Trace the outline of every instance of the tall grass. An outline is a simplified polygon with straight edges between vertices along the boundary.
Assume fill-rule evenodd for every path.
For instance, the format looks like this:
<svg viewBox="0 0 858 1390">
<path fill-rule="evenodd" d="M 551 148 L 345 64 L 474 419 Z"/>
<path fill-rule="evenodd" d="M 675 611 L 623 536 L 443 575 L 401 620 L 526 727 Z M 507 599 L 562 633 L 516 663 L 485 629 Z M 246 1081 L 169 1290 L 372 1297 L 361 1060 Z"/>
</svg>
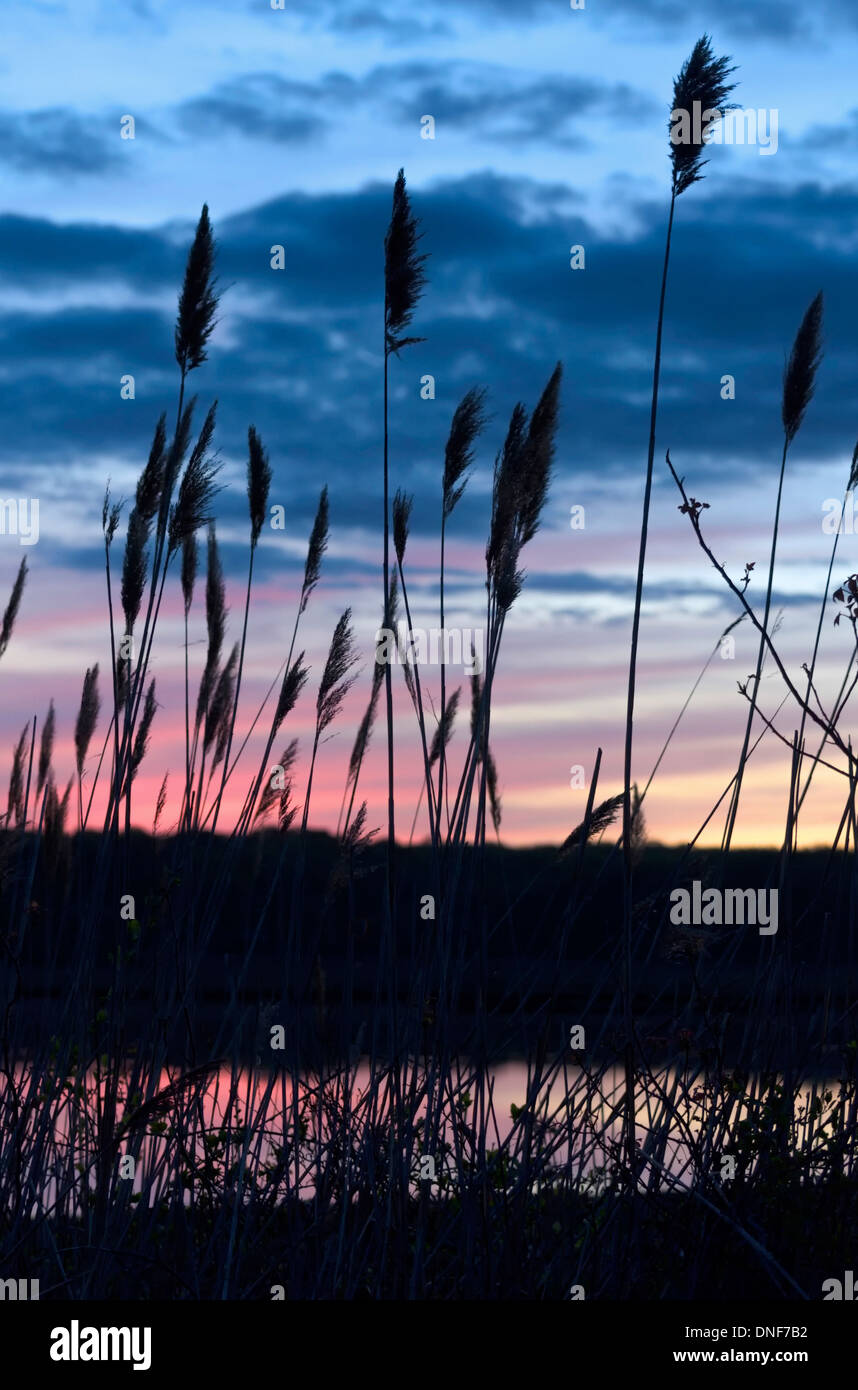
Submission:
<svg viewBox="0 0 858 1390">
<path fill-rule="evenodd" d="M 648 449 L 630 649 L 624 756 L 623 850 L 625 881 L 623 985 L 627 1099 L 626 1104 L 626 1159 L 631 1171 L 635 1164 L 634 1038 L 631 969 L 633 908 L 632 813 L 632 771 L 633 733 L 638 647 L 655 449 L 665 305 L 676 200 L 702 177 L 704 138 L 693 129 L 690 140 L 679 142 L 682 127 L 681 122 L 670 130 L 671 192 L 656 328 Z M 671 125 L 675 111 L 690 117 L 698 100 L 702 112 L 722 111 L 734 85 L 726 80 L 734 70 L 727 59 L 714 56 L 708 34 L 697 42 L 674 82 Z"/>
<path fill-rule="evenodd" d="M 700 855 L 698 832 L 677 852 L 647 843 L 643 805 L 709 663 L 699 673 L 641 792 L 631 773 L 633 714 L 669 252 L 675 199 L 700 177 L 701 150 L 676 150 L 657 328 L 649 444 L 634 613 L 622 790 L 605 788 L 596 749 L 584 818 L 554 850 L 510 853 L 501 846 L 501 774 L 490 743 L 504 630 L 525 583 L 524 552 L 540 528 L 556 462 L 562 371 L 556 364 L 532 410 L 517 402 L 495 452 L 485 549 L 486 660 L 464 695 L 415 661 L 400 660 L 419 745 L 427 841 L 395 857 L 393 656 L 378 643 L 346 769 L 337 837 L 311 829 L 317 758 L 362 671 L 349 608 L 334 627 L 322 673 L 312 675 L 298 632 L 323 571 L 329 532 L 328 488 L 319 495 L 289 647 L 249 725 L 243 681 L 255 566 L 274 466 L 254 427 L 248 429 L 248 566 L 239 640 L 232 641 L 216 524 L 215 404 L 195 439 L 186 377 L 204 364 L 217 306 L 214 237 L 205 207 L 190 249 L 173 338 L 180 385 L 172 440 L 162 414 L 128 514 L 118 603 L 110 557 L 121 514 L 106 493 L 102 512 L 113 706 L 103 712 L 98 663 L 87 668 L 74 730 L 74 768 L 60 797 L 57 710 L 25 724 L 14 748 L 0 852 L 0 1249 L 3 1277 L 40 1277 L 43 1298 L 567 1298 L 574 1286 L 590 1297 L 813 1296 L 819 1280 L 843 1267 L 858 1205 L 855 1164 L 858 1052 L 854 1026 L 858 768 L 843 720 L 858 641 L 858 577 L 850 576 L 833 595 L 855 641 L 841 686 L 827 708 L 815 680 L 818 632 L 806 686 L 792 677 L 778 649 L 771 609 L 784 449 L 763 613 L 712 553 L 700 503 L 668 461 L 692 535 L 760 644 L 739 766 L 707 818 L 738 803 L 743 771 L 764 738 L 780 740 L 791 756 L 783 853 Z M 383 629 L 412 628 L 411 495 L 391 487 L 387 377 L 426 282 L 417 225 L 400 171 L 385 245 Z M 150 753 L 158 705 L 150 667 L 172 561 L 178 560 L 184 619 L 184 767 L 175 835 L 131 830 L 132 784 Z M 675 922 L 672 890 L 733 876 L 746 886 L 777 882 L 786 910 L 776 938 Z M 438 596 L 442 627 L 448 611 L 446 531 L 491 426 L 482 389 L 471 388 L 454 413 L 443 458 Z M 819 766 L 842 778 L 843 812 L 829 851 L 805 869 L 795 849 L 802 797 Z M 814 389 L 821 305 L 815 300 L 800 329 L 784 382 L 783 433 L 792 442 Z M 385 687 L 388 837 L 381 843 L 359 788 Z M 702 39 L 676 81 L 674 100 L 719 105 L 729 70 Z M 776 669 L 792 719 L 785 734 L 758 699 L 763 659 Z M 27 566 L 22 563 L 0 629 L 2 658 L 21 612 Z M 230 781 L 242 774 L 245 791 L 232 825 L 216 834 Z M 310 748 L 293 737 L 294 713 L 312 693 Z M 191 636 L 202 601 L 206 642 L 194 675 Z M 105 807 L 100 831 L 86 829 L 99 778 Z M 507 1058 L 521 1057 L 514 1092 L 505 1094 Z M 197 585 L 199 535 L 206 534 L 206 582 Z M 166 775 L 152 813 L 156 830 L 166 809 Z M 804 748 L 807 724 L 820 730 L 818 751 Z M 66 823 L 76 781 L 77 830 Z M 607 841 L 622 809 L 622 835 Z"/>
</svg>

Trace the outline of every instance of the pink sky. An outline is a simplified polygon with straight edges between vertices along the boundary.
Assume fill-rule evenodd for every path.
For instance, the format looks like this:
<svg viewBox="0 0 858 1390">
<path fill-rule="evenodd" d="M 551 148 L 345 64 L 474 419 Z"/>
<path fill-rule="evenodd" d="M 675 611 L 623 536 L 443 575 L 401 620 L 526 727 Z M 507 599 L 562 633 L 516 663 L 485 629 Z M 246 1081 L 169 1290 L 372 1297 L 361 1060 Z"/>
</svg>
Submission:
<svg viewBox="0 0 858 1390">
<path fill-rule="evenodd" d="M 509 844 L 559 843 L 583 817 L 587 788 L 570 788 L 570 768 L 580 763 L 589 777 L 598 746 L 603 749 L 599 798 L 621 790 L 628 633 L 627 601 L 609 594 L 576 595 L 577 612 L 538 576 L 562 576 L 567 566 L 599 578 L 629 572 L 634 556 L 633 504 L 614 514 L 615 535 L 606 521 L 582 534 L 545 528 L 527 556 L 533 575 L 508 622 L 494 696 L 492 739 L 503 801 L 502 839 Z M 55 765 L 61 789 L 74 767 L 73 731 L 85 666 L 100 661 L 103 711 L 86 767 L 92 777 L 107 726 L 109 654 L 103 577 L 53 563 L 45 539 L 29 552 L 30 572 L 16 631 L 0 671 L 4 689 L 0 728 L 9 756 L 24 723 L 36 713 L 41 724 L 50 696 L 56 702 L 58 722 Z M 659 598 L 645 606 L 638 684 L 634 776 L 643 785 L 685 697 L 730 616 L 669 494 L 662 493 L 656 512 L 647 572 L 652 585 L 699 576 L 699 597 Z M 652 786 L 646 806 L 649 834 L 660 841 L 682 843 L 695 833 L 734 772 L 747 710 L 735 687 L 753 669 L 757 645 L 747 622 L 737 631 L 735 660 L 714 659 Z M 345 605 L 353 605 L 356 641 L 364 654 L 364 670 L 318 760 L 309 825 L 334 831 L 353 737 L 368 696 L 379 597 L 345 565 L 334 579 L 324 573 L 298 635 L 313 669 L 304 696 L 274 744 L 277 752 L 295 735 L 301 742 L 296 797 L 303 804 L 317 687 L 333 625 Z M 163 829 L 170 829 L 176 817 L 184 760 L 183 632 L 177 582 L 168 586 L 153 662 L 159 704 L 151 747 L 134 787 L 134 821 L 149 828 L 163 772 L 171 772 Z M 295 612 L 294 565 L 281 583 L 269 577 L 254 590 L 236 749 L 287 649 Z M 789 750 L 768 736 L 749 765 L 735 844 L 777 844 L 782 837 L 789 777 Z M 395 668 L 398 835 L 408 836 L 421 784 L 420 742 L 400 670 Z M 452 593 L 467 595 L 467 604 L 452 598 L 449 626 L 479 623 L 481 550 L 454 537 L 447 551 Z M 713 502 L 711 538 L 735 574 L 752 554 L 764 571 L 765 533 L 759 525 L 733 529 L 728 498 Z M 843 806 L 843 778 L 821 772 L 803 811 L 801 843 L 828 843 Z M 416 539 L 410 543 L 406 566 L 414 624 L 435 625 L 434 544 Z M 821 536 L 809 555 L 806 530 L 786 517 L 779 579 L 787 589 L 810 566 L 821 584 L 830 538 Z M 387 816 L 384 718 L 377 723 L 359 792 L 369 802 L 369 825 L 383 827 Z M 789 608 L 778 641 L 796 681 L 811 647 L 814 607 Z M 848 636 L 827 619 L 820 668 L 820 690 L 835 689 L 848 654 Z M 266 720 L 256 730 L 226 800 L 224 823 L 229 824 L 265 746 Z M 463 684 L 463 710 L 449 755 L 456 775 L 467 744 L 470 691 L 466 676 L 448 667 L 448 690 Z M 376 539 L 348 532 L 333 535 L 329 555 L 341 560 L 372 561 Z M 192 707 L 206 646 L 200 584 L 191 629 Z M 244 587 L 231 584 L 227 647 L 239 637 Z M 8 592 L 21 552 L 9 542 L 0 554 L 0 580 Z M 764 708 L 772 714 L 783 693 L 776 675 L 764 679 Z M 798 721 L 787 705 L 777 723 L 788 738 Z M 719 841 L 723 808 L 702 837 L 703 844 Z M 562 478 L 553 500 L 554 516 L 568 512 Z M 423 681 L 438 699 L 438 668 L 423 670 Z"/>
</svg>

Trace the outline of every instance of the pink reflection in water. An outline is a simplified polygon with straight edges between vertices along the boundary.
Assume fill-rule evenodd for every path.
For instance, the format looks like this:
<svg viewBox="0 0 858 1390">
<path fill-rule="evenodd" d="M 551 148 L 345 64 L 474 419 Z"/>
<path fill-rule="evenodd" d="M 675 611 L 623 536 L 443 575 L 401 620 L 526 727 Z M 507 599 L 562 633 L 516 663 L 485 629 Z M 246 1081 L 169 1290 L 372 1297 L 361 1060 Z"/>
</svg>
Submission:
<svg viewBox="0 0 858 1390">
<path fill-rule="evenodd" d="M 324 1180 L 327 1163 L 339 1163 L 349 1174 L 342 1188 L 352 1191 L 366 1178 L 367 1148 L 372 1146 L 375 1165 L 384 1160 L 391 1115 L 401 1117 L 396 1130 L 411 1146 L 407 1157 L 415 1191 L 428 1181 L 433 1194 L 449 1192 L 460 1173 L 502 1154 L 514 1162 L 529 1159 L 533 1182 L 546 1181 L 547 1166 L 568 1167 L 568 1179 L 597 1192 L 615 1161 L 621 1139 L 624 1074 L 618 1067 L 589 1074 L 578 1068 L 558 1068 L 533 1097 L 533 1073 L 523 1061 L 500 1062 L 481 1084 L 478 1076 L 464 1060 L 445 1081 L 439 1114 L 438 1080 L 419 1063 L 372 1076 L 367 1061 L 294 1081 L 284 1070 L 218 1065 L 202 1076 L 162 1070 L 143 1098 L 127 1094 L 135 1075 L 129 1067 L 122 1076 L 110 1139 L 105 1141 L 113 1200 L 127 1183 L 132 1202 L 146 1193 L 151 1206 L 181 1185 L 186 1205 L 208 1189 L 222 1191 L 225 1183 L 246 1199 L 253 1187 L 266 1195 L 311 1197 Z M 14 1071 L 22 1103 L 34 1101 L 26 1127 L 29 1165 L 21 1175 L 21 1191 L 36 1191 L 30 1214 L 57 1208 L 77 1217 L 94 1200 L 100 1132 L 105 1135 L 106 1078 L 91 1067 L 84 1077 L 53 1078 L 37 1098 L 32 1068 L 23 1062 Z M 712 1093 L 704 1078 L 664 1071 L 638 1090 L 637 1140 L 644 1157 L 683 1186 L 692 1180 L 692 1148 L 715 1166 L 722 1139 L 712 1128 Z M 797 1104 L 796 1144 L 810 1144 L 832 1110 L 824 1092 L 837 1093 L 837 1083 L 816 1081 L 803 1086 Z M 732 1126 L 763 1099 L 752 1081 L 750 1094 L 732 1107 Z M 426 1140 L 429 1086 L 432 1090 L 430 1137 Z"/>
</svg>

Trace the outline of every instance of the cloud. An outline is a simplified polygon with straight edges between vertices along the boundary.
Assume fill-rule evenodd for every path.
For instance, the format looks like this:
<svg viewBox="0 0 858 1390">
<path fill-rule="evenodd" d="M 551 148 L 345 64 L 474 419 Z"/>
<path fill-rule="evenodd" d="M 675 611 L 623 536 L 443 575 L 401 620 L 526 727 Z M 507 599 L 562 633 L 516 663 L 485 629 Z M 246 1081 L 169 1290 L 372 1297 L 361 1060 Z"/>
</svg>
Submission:
<svg viewBox="0 0 858 1390">
<path fill-rule="evenodd" d="M 299 146 L 315 143 L 345 119 L 360 113 L 394 127 L 432 113 L 439 125 L 487 142 L 562 148 L 582 147 L 591 135 L 584 122 L 634 125 L 658 112 L 653 100 L 624 83 L 609 84 L 591 78 L 546 74 L 534 79 L 499 64 L 461 61 L 439 66 L 420 62 L 380 64 L 360 77 L 332 70 L 311 81 L 290 79 L 271 71 L 250 72 L 215 84 L 211 89 L 159 110 L 156 121 L 136 116 L 137 134 L 147 136 L 144 161 L 152 147 L 181 146 L 202 140 L 217 142 L 230 135 L 254 142 Z M 64 177 L 115 173 L 128 165 L 127 143 L 119 140 L 119 112 L 85 117 L 66 107 L 26 113 L 0 112 L 0 160 L 23 174 L 52 174 Z"/>
<path fill-rule="evenodd" d="M 439 124 L 463 131 L 473 138 L 507 143 L 571 147 L 587 144 L 587 132 L 575 123 L 589 120 L 633 124 L 658 112 L 658 106 L 647 96 L 624 83 L 614 84 L 586 77 L 546 74 L 523 80 L 520 74 L 499 65 L 460 62 L 439 66 L 420 63 L 399 66 L 391 74 L 402 91 L 394 100 L 395 111 L 403 119 L 415 119 L 422 113 L 431 113 Z"/>
<path fill-rule="evenodd" d="M 405 18 L 401 14 L 376 7 L 359 4 L 355 7 L 339 5 L 330 8 L 329 25 L 332 30 L 356 36 L 379 35 L 391 44 L 407 45 L 451 36 L 454 32 L 453 26 L 443 19 L 412 14 Z"/>
<path fill-rule="evenodd" d="M 788 141 L 793 151 L 803 154 L 811 154 L 818 158 L 829 154 L 845 151 L 851 156 L 855 148 L 858 137 L 858 108 L 854 108 L 847 113 L 844 120 L 835 124 L 817 124 L 811 127 L 801 136 Z"/>
<path fill-rule="evenodd" d="M 272 72 L 250 73 L 217 85 L 211 92 L 179 103 L 173 114 L 175 126 L 181 133 L 214 140 L 225 133 L 280 143 L 294 143 L 314 139 L 348 114 L 364 111 L 389 122 L 417 122 L 422 114 L 432 114 L 439 125 L 467 134 L 472 140 L 566 148 L 585 146 L 592 131 L 583 128 L 584 121 L 632 125 L 658 114 L 660 109 L 650 97 L 625 83 L 610 83 L 588 77 L 545 74 L 530 78 L 507 66 L 486 62 L 452 61 L 442 65 L 414 62 L 377 65 L 360 78 L 332 70 L 313 82 L 288 79 Z"/>
<path fill-rule="evenodd" d="M 0 162 L 27 174 L 49 173 L 68 176 L 101 173 L 120 165 L 119 127 L 109 134 L 103 121 L 87 120 L 69 109 L 56 108 L 31 112 L 0 112 Z"/>
<path fill-rule="evenodd" d="M 328 122 L 321 113 L 330 100 L 347 100 L 351 83 L 345 76 L 339 82 L 336 73 L 316 84 L 288 80 L 273 73 L 260 72 L 245 75 L 216 85 L 209 94 L 190 99 L 180 104 L 175 113 L 179 128 L 188 135 L 216 138 L 225 132 L 234 132 L 247 138 L 269 140 L 278 143 L 293 143 L 309 139 L 324 129 Z"/>
<path fill-rule="evenodd" d="M 428 0 L 419 13 L 403 21 L 401 11 L 393 4 L 367 6 L 363 0 L 330 0 L 320 5 L 317 0 L 290 0 L 290 11 L 309 25 L 380 36 L 400 43 L 428 41 L 439 34 L 486 22 L 512 28 L 526 23 L 530 28 L 558 22 L 558 0 Z M 719 31 L 746 38 L 789 43 L 799 37 L 821 37 L 856 28 L 858 13 L 838 0 L 820 0 L 814 5 L 785 5 L 779 0 L 722 0 L 717 13 Z M 606 13 L 592 3 L 571 17 L 572 22 L 605 25 L 616 28 L 618 19 L 630 18 L 637 27 L 657 30 L 662 37 L 670 29 L 692 38 L 712 25 L 712 7 L 708 0 L 650 0 L 643 6 L 639 0 L 616 0 Z M 255 10 L 257 0 L 249 0 Z"/>
<path fill-rule="evenodd" d="M 489 386 L 492 415 L 475 477 L 456 516 L 464 534 L 483 536 L 490 465 L 516 399 L 532 408 L 556 360 L 565 362 L 558 463 L 551 516 L 567 515 L 581 477 L 637 478 L 647 430 L 653 326 L 667 209 L 659 204 L 629 203 L 631 233 L 621 239 L 600 234 L 575 211 L 574 189 L 540 189 L 488 173 L 411 189 L 429 255 L 429 282 L 414 325 L 426 339 L 391 365 L 391 454 L 397 482 L 416 493 L 414 536 L 432 533 L 445 435 L 457 401 L 476 382 Z M 226 465 L 219 514 L 227 524 L 245 522 L 242 482 L 248 423 L 255 423 L 271 453 L 276 494 L 303 535 L 326 480 L 340 525 L 377 530 L 381 361 L 378 344 L 383 234 L 390 214 L 390 186 L 375 183 L 351 194 L 287 195 L 215 224 L 224 297 L 210 360 L 187 384 L 200 397 L 198 416 L 218 397 L 218 439 Z M 858 312 L 858 269 L 837 237 L 858 219 L 858 191 L 806 185 L 789 191 L 750 181 L 725 187 L 712 181 L 678 206 L 667 313 L 658 440 L 705 498 L 707 482 L 743 476 L 751 465 L 767 479 L 780 446 L 780 392 L 783 363 L 806 305 L 820 287 L 827 291 L 826 350 L 815 398 L 794 450 L 796 459 L 847 456 L 854 440 L 853 386 L 858 370 L 853 328 Z M 159 411 L 174 409 L 177 376 L 171 348 L 175 301 L 193 226 L 130 230 L 0 217 L 0 465 L 7 485 L 82 463 L 91 470 L 94 514 L 107 471 L 130 481 L 144 460 Z M 4 292 L 45 292 L 51 287 L 59 307 L 3 309 Z M 104 283 L 123 284 L 128 307 L 109 308 Z M 277 241 L 286 245 L 287 271 L 270 269 L 269 247 Z M 569 269 L 569 246 L 586 246 L 586 270 Z M 135 374 L 136 400 L 120 400 L 120 376 Z M 736 400 L 721 399 L 722 375 L 735 377 Z M 420 399 L 421 378 L 434 376 L 436 399 Z M 63 288 L 75 290 L 75 303 L 63 306 Z"/>
</svg>

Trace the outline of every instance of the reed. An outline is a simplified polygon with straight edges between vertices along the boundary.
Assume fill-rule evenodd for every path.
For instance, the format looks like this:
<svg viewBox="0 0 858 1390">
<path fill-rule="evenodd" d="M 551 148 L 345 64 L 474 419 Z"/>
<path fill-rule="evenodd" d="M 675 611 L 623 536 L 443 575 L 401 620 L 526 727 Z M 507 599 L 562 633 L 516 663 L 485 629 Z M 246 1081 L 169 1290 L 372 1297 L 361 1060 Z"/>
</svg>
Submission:
<svg viewBox="0 0 858 1390">
<path fill-rule="evenodd" d="M 631 839 L 632 821 L 632 773 L 633 733 L 638 647 L 655 449 L 665 303 L 675 208 L 678 197 L 702 178 L 704 140 L 693 130 L 687 144 L 670 139 L 671 193 L 656 328 L 649 436 L 630 649 L 624 755 L 623 855 L 625 871 L 625 896 L 623 942 L 623 986 L 626 1045 L 626 1160 L 630 1171 L 634 1170 L 635 1156 L 634 1044 L 631 993 L 633 894 Z M 727 58 L 715 57 L 708 34 L 701 36 L 674 82 L 671 112 L 693 112 L 695 101 L 700 102 L 702 111 L 723 111 L 735 85 L 727 80 L 734 70 Z"/>
<path fill-rule="evenodd" d="M 411 324 L 426 281 L 424 266 L 427 256 L 417 251 L 421 235 L 418 222 L 412 211 L 403 168 L 400 169 L 394 186 L 391 216 L 384 242 L 384 332 L 383 419 L 383 583 L 385 627 L 391 628 L 389 539 L 390 535 L 389 488 L 389 366 L 391 354 L 398 357 L 403 348 L 424 340 L 404 332 Z M 385 689 L 388 757 L 388 896 L 392 916 L 394 897 L 394 849 L 395 845 L 393 708 L 391 671 L 389 664 L 385 670 Z"/>
<path fill-rule="evenodd" d="M 121 512 L 106 491 L 102 511 L 114 704 L 97 767 L 113 740 L 113 762 L 101 832 L 88 832 L 82 792 L 100 716 L 99 665 L 88 667 L 74 731 L 74 766 L 64 770 L 53 699 L 40 732 L 29 721 L 15 744 L 0 846 L 0 1256 L 5 1277 L 41 1277 L 59 1296 L 255 1299 L 282 1283 L 289 1298 L 566 1299 L 575 1281 L 593 1298 L 815 1297 L 821 1271 L 846 1267 L 857 1205 L 853 944 L 858 769 L 844 711 L 858 676 L 858 575 L 848 576 L 833 594 L 849 648 L 840 687 L 827 697 L 816 674 L 819 627 L 806 683 L 790 674 L 770 608 L 785 458 L 808 410 L 820 362 L 821 300 L 804 315 L 782 385 L 783 453 L 764 608 L 751 604 L 751 571 L 733 578 L 706 537 L 707 509 L 672 468 L 683 520 L 759 644 L 744 749 L 708 821 L 729 796 L 737 805 L 741 774 L 763 739 L 777 739 L 789 754 L 783 852 L 705 857 L 695 836 L 673 853 L 647 840 L 643 806 L 711 659 L 702 667 L 641 791 L 629 770 L 634 654 L 623 789 L 603 788 L 597 749 L 583 818 L 560 845 L 514 853 L 500 843 L 502 805 L 490 735 L 505 623 L 526 582 L 524 550 L 542 526 L 556 462 L 562 369 L 553 369 L 531 415 L 518 403 L 496 448 L 485 550 L 486 665 L 471 676 L 469 723 L 457 688 L 434 704 L 424 666 L 402 662 L 423 768 L 427 844 L 398 850 L 394 880 L 392 661 L 376 659 L 348 758 L 337 838 L 313 833 L 311 801 L 320 754 L 346 713 L 361 659 L 349 608 L 338 619 L 314 694 L 297 632 L 321 577 L 330 527 L 325 487 L 312 526 L 288 652 L 235 752 L 256 552 L 264 527 L 272 471 L 258 433 L 248 431 L 248 576 L 240 638 L 231 641 L 216 523 L 215 404 L 195 437 L 185 378 L 204 364 L 216 308 L 213 234 L 205 208 L 188 258 L 175 335 L 180 397 L 172 439 L 161 415 L 129 511 L 115 632 L 111 556 Z M 177 835 L 130 833 L 131 787 L 153 745 L 158 708 L 153 661 L 167 574 L 177 560 L 184 612 L 185 744 Z M 783 963 L 750 932 L 670 921 L 671 890 L 729 870 L 783 893 Z M 417 227 L 399 176 L 385 250 L 385 381 L 424 286 Z M 383 626 L 412 628 L 414 499 L 401 487 L 390 497 L 385 408 Z M 453 414 L 441 480 L 440 615 L 447 616 L 445 533 L 491 426 L 475 387 Z M 840 778 L 843 805 L 828 851 L 805 862 L 797 848 L 801 799 L 817 766 Z M 377 847 L 364 775 L 384 685 L 387 719 L 387 845 Z M 703 40 L 677 80 L 675 100 L 726 96 L 726 69 Z M 270 700 L 270 724 L 258 738 L 235 824 L 214 834 L 227 786 Z M 757 698 L 763 659 L 770 662 L 790 711 L 785 733 Z M 205 604 L 206 650 L 191 720 L 189 645 L 196 605 Z M 672 202 L 701 177 L 700 149 L 673 155 Z M 523 1053 L 518 1098 L 500 1105 L 498 1063 Z M 27 570 L 22 562 L 2 626 L 1 656 L 15 628 Z M 312 737 L 305 768 L 291 727 L 307 710 Z M 657 334 L 650 446 L 654 437 L 667 256 Z M 36 985 L 47 967 L 64 986 L 43 1008 Z M 135 1191 L 116 1177 L 120 1154 L 136 1161 Z M 809 981 L 803 998 L 791 952 L 800 940 Z M 153 832 L 160 829 L 168 799 L 165 774 L 154 805 Z M 198 535 L 207 530 L 205 597 L 198 582 Z M 647 485 L 638 570 L 637 631 L 648 516 Z M 78 791 L 78 833 L 66 829 L 74 780 Z M 729 1188 L 718 1173 L 724 1152 L 737 1160 Z M 804 747 L 807 726 L 819 730 L 818 752 Z"/>
</svg>

